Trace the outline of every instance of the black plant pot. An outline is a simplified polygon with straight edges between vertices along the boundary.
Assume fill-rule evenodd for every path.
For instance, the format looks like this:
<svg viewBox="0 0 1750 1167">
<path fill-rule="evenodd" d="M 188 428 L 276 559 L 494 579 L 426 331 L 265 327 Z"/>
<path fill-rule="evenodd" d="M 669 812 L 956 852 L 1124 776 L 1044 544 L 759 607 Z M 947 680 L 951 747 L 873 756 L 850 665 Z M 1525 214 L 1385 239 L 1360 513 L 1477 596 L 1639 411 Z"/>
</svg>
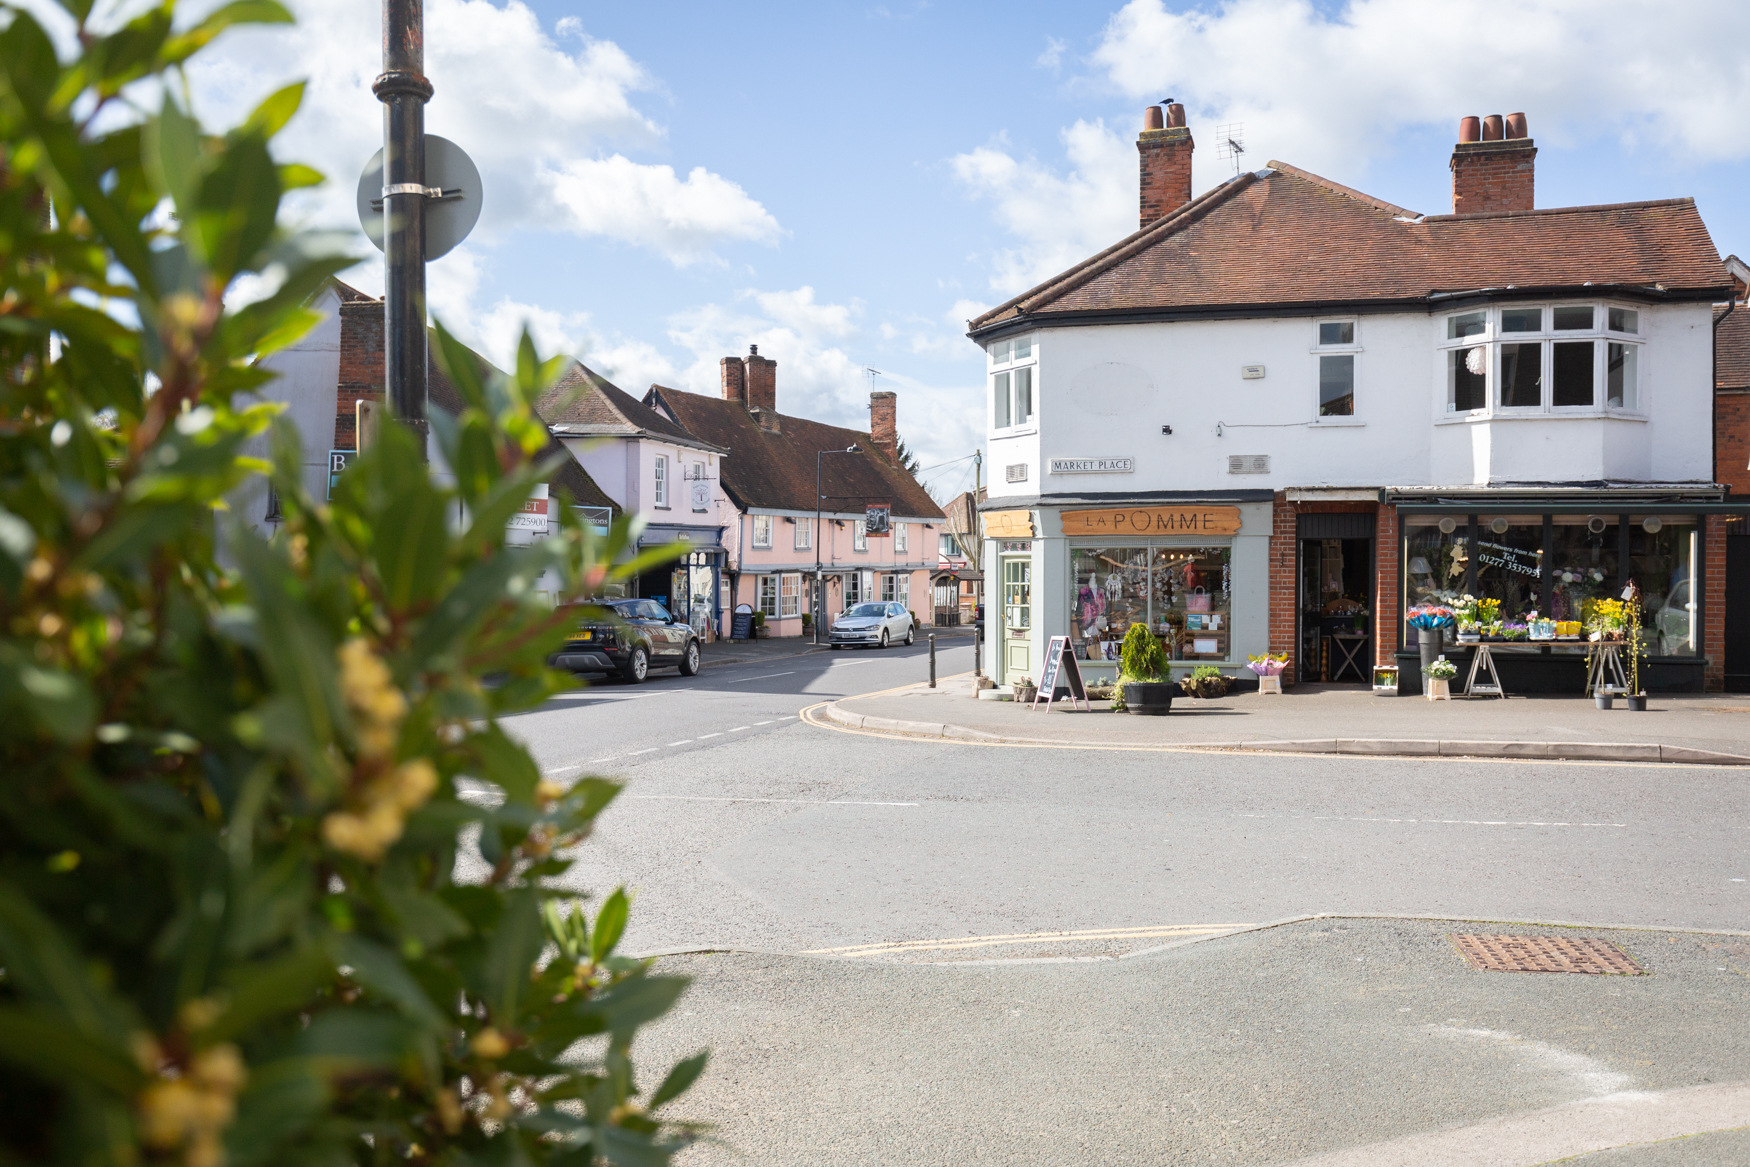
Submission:
<svg viewBox="0 0 1750 1167">
<path fill-rule="evenodd" d="M 1626 708 L 1631 711 L 1646 711 L 1646 695 L 1642 694 L 1640 695 L 1628 695 L 1624 697 Z"/>
<path fill-rule="evenodd" d="M 1170 710 L 1173 698 L 1178 693 L 1178 684 L 1171 682 L 1127 682 L 1124 687 L 1124 696 L 1127 712 L 1139 715 L 1166 715 Z"/>
</svg>

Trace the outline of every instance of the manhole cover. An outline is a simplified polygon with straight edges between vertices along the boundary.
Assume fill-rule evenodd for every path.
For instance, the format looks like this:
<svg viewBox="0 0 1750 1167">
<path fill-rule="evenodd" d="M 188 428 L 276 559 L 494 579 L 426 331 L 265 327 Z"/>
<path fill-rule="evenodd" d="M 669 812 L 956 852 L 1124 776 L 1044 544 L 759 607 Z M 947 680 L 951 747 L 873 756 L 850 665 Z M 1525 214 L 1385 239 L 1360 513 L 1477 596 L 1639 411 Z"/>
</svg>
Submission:
<svg viewBox="0 0 1750 1167">
<path fill-rule="evenodd" d="M 1452 934 L 1451 938 L 1459 951 L 1475 969 L 1489 971 L 1645 975 L 1644 970 L 1618 946 L 1606 940 L 1514 935 Z"/>
</svg>

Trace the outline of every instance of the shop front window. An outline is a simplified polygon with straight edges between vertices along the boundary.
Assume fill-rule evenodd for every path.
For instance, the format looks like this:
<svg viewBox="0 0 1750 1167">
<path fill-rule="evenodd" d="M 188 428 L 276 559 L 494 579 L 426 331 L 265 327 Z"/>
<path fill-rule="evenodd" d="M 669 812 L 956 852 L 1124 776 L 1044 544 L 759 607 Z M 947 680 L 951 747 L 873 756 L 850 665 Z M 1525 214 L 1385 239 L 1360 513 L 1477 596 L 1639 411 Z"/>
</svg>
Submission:
<svg viewBox="0 0 1750 1167">
<path fill-rule="evenodd" d="M 1693 516 L 1635 516 L 1630 519 L 1628 576 L 1640 587 L 1647 651 L 1657 656 L 1686 656 L 1698 653 L 1693 579 L 1697 542 L 1697 530 Z"/>
<path fill-rule="evenodd" d="M 1558 621 L 1584 621 L 1589 601 L 1603 598 L 1614 599 L 1620 597 L 1618 519 L 1616 515 L 1554 515 L 1552 536 L 1552 588 L 1549 617 Z"/>
<path fill-rule="evenodd" d="M 1071 635 L 1078 658 L 1117 662 L 1123 637 L 1133 624 L 1144 624 L 1160 637 L 1170 659 L 1220 661 L 1229 660 L 1231 597 L 1231 549 L 1227 547 L 1130 547 L 1073 549 Z"/>
<path fill-rule="evenodd" d="M 1503 622 L 1526 623 L 1531 612 L 1541 609 L 1544 518 L 1540 515 L 1520 516 L 1479 516 L 1477 527 L 1475 595 L 1479 598 L 1500 600 L 1499 619 Z"/>
<path fill-rule="evenodd" d="M 1405 532 L 1405 608 L 1427 604 L 1451 604 L 1468 590 L 1467 574 L 1470 560 L 1469 516 L 1408 515 L 1403 520 Z"/>
</svg>

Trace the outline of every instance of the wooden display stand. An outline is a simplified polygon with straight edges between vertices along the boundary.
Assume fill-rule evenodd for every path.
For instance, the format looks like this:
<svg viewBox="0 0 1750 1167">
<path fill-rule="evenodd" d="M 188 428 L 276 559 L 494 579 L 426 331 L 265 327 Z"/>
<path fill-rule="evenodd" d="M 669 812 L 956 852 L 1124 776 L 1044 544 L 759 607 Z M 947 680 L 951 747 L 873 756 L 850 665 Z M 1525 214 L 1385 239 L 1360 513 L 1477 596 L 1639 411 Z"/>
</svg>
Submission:
<svg viewBox="0 0 1750 1167">
<path fill-rule="evenodd" d="M 1259 685 L 1258 691 L 1260 695 L 1268 694 L 1283 695 L 1281 673 L 1273 675 L 1260 675 L 1258 679 Z"/>
<path fill-rule="evenodd" d="M 1589 653 L 1589 665 L 1586 691 L 1594 697 L 1624 695 L 1629 693 L 1629 686 L 1619 655 L 1620 641 L 1601 641 L 1596 643 L 1596 651 Z"/>
<path fill-rule="evenodd" d="M 1462 694 L 1467 697 L 1476 696 L 1496 696 L 1504 699 L 1506 695 L 1492 659 L 1490 644 L 1478 643 Z M 1479 670 L 1486 670 L 1489 680 L 1485 682 L 1478 682 Z"/>
</svg>

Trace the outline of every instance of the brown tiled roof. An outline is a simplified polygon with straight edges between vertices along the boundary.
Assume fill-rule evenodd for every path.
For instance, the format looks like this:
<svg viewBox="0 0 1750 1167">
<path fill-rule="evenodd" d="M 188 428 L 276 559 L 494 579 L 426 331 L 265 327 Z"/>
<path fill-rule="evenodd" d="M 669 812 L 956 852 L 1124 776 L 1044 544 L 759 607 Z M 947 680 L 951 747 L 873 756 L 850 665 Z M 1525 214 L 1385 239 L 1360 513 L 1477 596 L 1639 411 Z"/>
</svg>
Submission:
<svg viewBox="0 0 1750 1167">
<path fill-rule="evenodd" d="M 574 362 L 536 403 L 537 411 L 551 428 L 566 436 L 632 436 L 644 434 L 692 445 L 699 445 L 699 440 L 661 414 L 625 392 L 580 362 Z"/>
<path fill-rule="evenodd" d="M 1728 277 L 1692 199 L 1469 215 L 1421 216 L 1273 160 L 1268 170 L 1234 178 L 1092 258 L 970 322 L 972 330 L 1012 322 L 1024 314 L 1111 313 L 1377 302 L 1419 302 L 1436 293 L 1501 288 L 1575 288 L 1586 284 L 1665 288 L 1673 297 L 1722 298 Z"/>
<path fill-rule="evenodd" d="M 753 508 L 805 511 L 815 510 L 816 455 L 821 451 L 843 450 L 855 443 L 864 451 L 861 455 L 828 456 L 819 463 L 826 510 L 853 511 L 868 503 L 891 503 L 895 516 L 941 520 L 941 509 L 911 474 L 893 464 L 875 448 L 869 434 L 778 413 L 778 432 L 765 431 L 739 402 L 653 386 L 645 401 L 668 414 L 695 437 L 729 452 L 722 462 L 722 483 L 731 500 L 743 511 Z"/>
<path fill-rule="evenodd" d="M 1726 311 L 1724 304 L 1715 308 L 1715 384 L 1719 389 L 1750 389 L 1750 305 L 1739 304 L 1729 317 L 1719 322 Z"/>
<path fill-rule="evenodd" d="M 609 508 L 617 515 L 622 511 L 600 488 L 554 434 L 550 425 L 547 429 L 547 442 L 539 457 L 544 460 L 558 454 L 564 459 L 548 483 L 550 491 L 556 495 L 561 491 L 569 493 L 575 505 Z M 435 344 L 429 347 L 428 402 L 452 414 L 458 414 L 464 409 L 464 402 L 454 384 L 443 371 L 436 356 Z M 499 371 L 478 354 L 474 355 L 483 378 L 494 375 Z"/>
</svg>

